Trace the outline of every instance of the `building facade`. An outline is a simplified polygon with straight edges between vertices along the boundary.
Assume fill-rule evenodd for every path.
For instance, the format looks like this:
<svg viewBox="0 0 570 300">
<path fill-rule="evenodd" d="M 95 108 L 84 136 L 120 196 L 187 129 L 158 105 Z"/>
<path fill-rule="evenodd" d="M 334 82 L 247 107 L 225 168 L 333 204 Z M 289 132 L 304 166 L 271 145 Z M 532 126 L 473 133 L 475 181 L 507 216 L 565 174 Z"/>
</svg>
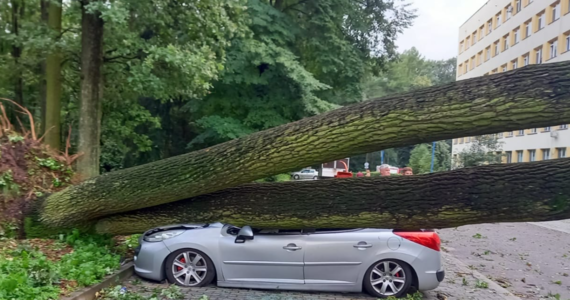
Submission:
<svg viewBox="0 0 570 300">
<path fill-rule="evenodd" d="M 460 27 L 459 34 L 457 69 L 457 81 L 516 69 L 531 64 L 549 63 L 570 60 L 570 0 L 490 0 Z M 495 134 L 503 144 L 504 162 L 526 162 L 565 157 L 570 147 L 570 134 L 567 123 L 558 126 L 525 129 Z M 453 139 L 452 153 L 454 160 L 461 151 L 470 147 L 475 138 L 469 137 Z"/>
</svg>

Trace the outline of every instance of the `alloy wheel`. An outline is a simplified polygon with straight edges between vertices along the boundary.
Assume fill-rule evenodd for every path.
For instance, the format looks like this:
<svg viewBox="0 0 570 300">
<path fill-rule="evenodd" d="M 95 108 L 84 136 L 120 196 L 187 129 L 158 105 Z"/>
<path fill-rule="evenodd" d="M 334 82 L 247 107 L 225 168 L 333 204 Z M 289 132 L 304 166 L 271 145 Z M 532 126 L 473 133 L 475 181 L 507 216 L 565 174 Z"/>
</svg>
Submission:
<svg viewBox="0 0 570 300">
<path fill-rule="evenodd" d="M 175 257 L 172 266 L 172 273 L 177 282 L 185 286 L 195 286 L 201 283 L 207 275 L 208 269 L 207 263 L 205 259 L 199 254 L 193 251 L 189 250 L 181 253 Z"/>
<path fill-rule="evenodd" d="M 401 291 L 404 287 L 407 279 L 408 281 L 407 275 L 404 270 L 399 263 L 392 261 L 381 261 L 373 267 L 372 272 L 370 272 L 370 282 L 375 291 L 383 296 L 391 296 L 396 294 Z"/>
</svg>

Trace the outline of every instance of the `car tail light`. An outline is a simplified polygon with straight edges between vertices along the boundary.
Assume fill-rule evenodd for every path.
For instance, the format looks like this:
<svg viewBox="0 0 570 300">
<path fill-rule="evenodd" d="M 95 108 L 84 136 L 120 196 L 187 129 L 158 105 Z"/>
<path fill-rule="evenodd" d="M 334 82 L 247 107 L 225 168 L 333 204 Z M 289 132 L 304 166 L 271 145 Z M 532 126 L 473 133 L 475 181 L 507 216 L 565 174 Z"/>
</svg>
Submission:
<svg viewBox="0 0 570 300">
<path fill-rule="evenodd" d="M 394 231 L 393 233 L 403 238 L 437 251 L 440 251 L 440 239 L 437 233 L 433 232 L 413 231 L 414 232 L 397 231 L 399 232 Z"/>
</svg>

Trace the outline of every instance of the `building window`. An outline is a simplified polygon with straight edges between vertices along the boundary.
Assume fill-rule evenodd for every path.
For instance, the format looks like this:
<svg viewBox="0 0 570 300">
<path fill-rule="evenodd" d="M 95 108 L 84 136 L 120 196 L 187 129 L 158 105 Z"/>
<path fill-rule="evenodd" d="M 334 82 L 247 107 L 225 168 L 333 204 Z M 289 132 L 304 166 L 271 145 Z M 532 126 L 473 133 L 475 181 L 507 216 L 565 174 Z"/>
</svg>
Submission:
<svg viewBox="0 0 570 300">
<path fill-rule="evenodd" d="M 513 7 L 510 5 L 509 4 L 506 8 L 507 13 L 506 20 L 509 20 L 511 18 L 513 11 Z"/>
<path fill-rule="evenodd" d="M 513 136 L 513 132 L 511 131 L 509 132 L 507 132 L 507 137 L 512 137 Z"/>
<path fill-rule="evenodd" d="M 454 140 L 454 144 L 458 144 L 458 139 L 454 139 L 453 142 Z"/>
<path fill-rule="evenodd" d="M 496 14 L 496 27 L 499 27 L 501 24 L 501 14 L 500 12 L 497 16 Z"/>
<path fill-rule="evenodd" d="M 557 55 L 558 41 L 556 40 L 550 43 L 550 59 L 555 58 Z"/>
<path fill-rule="evenodd" d="M 464 142 L 464 138 L 460 138 L 459 141 L 460 144 L 463 144 Z"/>
<path fill-rule="evenodd" d="M 522 9 L 522 0 L 517 0 L 516 3 L 516 13 L 520 12 Z"/>
<path fill-rule="evenodd" d="M 552 18 L 553 22 L 559 19 L 560 18 L 561 8 L 560 3 L 559 1 L 552 9 Z"/>
<path fill-rule="evenodd" d="M 532 162 L 536 161 L 536 150 L 529 150 L 529 161 Z"/>
<path fill-rule="evenodd" d="M 472 57 L 471 59 L 470 70 L 473 70 L 475 66 L 475 57 Z"/>
<path fill-rule="evenodd" d="M 536 62 L 537 64 L 541 64 L 542 62 L 542 49 L 537 49 L 536 52 Z"/>
<path fill-rule="evenodd" d="M 531 23 L 530 21 L 525 24 L 525 38 L 529 37 L 530 36 L 531 36 L 532 31 L 531 29 L 532 25 L 532 21 Z"/>
<path fill-rule="evenodd" d="M 517 162 L 523 162 L 523 151 L 517 151 Z"/>
<path fill-rule="evenodd" d="M 508 70 L 507 65 L 503 65 L 502 68 L 502 72 L 506 72 Z"/>
<path fill-rule="evenodd" d="M 511 151 L 507 151 L 506 154 L 506 162 L 508 163 L 512 163 L 512 153 Z"/>
<path fill-rule="evenodd" d="M 472 45 L 475 45 L 477 41 L 477 32 L 474 32 L 472 36 L 473 36 L 472 39 Z"/>
<path fill-rule="evenodd" d="M 562 124 L 564 125 L 560 125 L 559 129 L 561 130 L 568 129 L 568 124 Z"/>
<path fill-rule="evenodd" d="M 465 139 L 465 143 L 470 143 L 471 141 L 471 137 L 466 137 Z"/>
<path fill-rule="evenodd" d="M 566 51 L 570 51 L 570 35 L 567 35 L 566 38 Z"/>
<path fill-rule="evenodd" d="M 529 65 L 529 55 L 527 54 L 523 56 L 523 65 L 525 66 Z"/>
<path fill-rule="evenodd" d="M 462 41 L 459 46 L 459 52 L 462 53 L 463 51 L 463 47 L 464 45 Z"/>
<path fill-rule="evenodd" d="M 485 57 L 485 61 L 488 61 L 490 59 L 491 55 L 490 47 L 489 46 L 486 50 Z"/>
<path fill-rule="evenodd" d="M 487 34 L 490 34 L 492 31 L 492 20 L 489 20 L 487 24 Z"/>
<path fill-rule="evenodd" d="M 551 131 L 551 127 L 544 127 L 544 132 L 550 132 Z"/>
<path fill-rule="evenodd" d="M 524 130 L 519 130 L 517 135 L 520 136 L 524 136 Z"/>
<path fill-rule="evenodd" d="M 496 56 L 500 53 L 499 46 L 499 42 L 497 42 L 499 41 L 495 42 L 494 47 L 494 55 Z"/>
<path fill-rule="evenodd" d="M 505 37 L 504 35 L 504 40 L 503 49 L 506 50 L 509 48 L 509 37 L 508 33 Z"/>
<path fill-rule="evenodd" d="M 566 156 L 566 148 L 558 148 L 557 150 L 558 158 L 565 158 Z"/>
<path fill-rule="evenodd" d="M 538 17 L 538 30 L 540 30 L 544 28 L 545 24 L 545 19 L 544 21 L 545 15 L 544 13 L 542 14 Z"/>
<path fill-rule="evenodd" d="M 550 149 L 542 149 L 542 160 L 549 160 L 550 158 Z"/>
<path fill-rule="evenodd" d="M 513 70 L 517 69 L 518 65 L 518 60 L 513 60 L 512 63 L 512 68 Z"/>
<path fill-rule="evenodd" d="M 537 128 L 531 128 L 530 130 L 530 134 L 536 134 L 537 132 Z"/>
</svg>

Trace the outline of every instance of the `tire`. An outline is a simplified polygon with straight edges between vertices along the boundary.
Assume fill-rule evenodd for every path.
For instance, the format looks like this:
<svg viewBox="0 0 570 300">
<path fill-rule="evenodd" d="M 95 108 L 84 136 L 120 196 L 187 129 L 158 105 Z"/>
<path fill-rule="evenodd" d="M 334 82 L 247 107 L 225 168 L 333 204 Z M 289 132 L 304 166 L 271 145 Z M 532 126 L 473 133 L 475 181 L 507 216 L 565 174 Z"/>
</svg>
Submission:
<svg viewBox="0 0 570 300">
<path fill-rule="evenodd" d="M 165 271 L 168 281 L 177 285 L 187 287 L 201 287 L 210 284 L 213 280 L 215 276 L 215 268 L 213 263 L 209 257 L 201 251 L 193 249 L 180 249 L 170 254 L 165 261 Z M 184 270 L 184 268 L 189 268 L 191 269 L 186 269 L 189 273 L 182 272 L 179 276 L 176 276 L 175 272 L 180 272 Z M 194 261 L 199 256 L 198 261 L 194 262 Z M 190 264 L 185 263 L 190 260 Z"/>
<path fill-rule="evenodd" d="M 315 176 L 314 175 L 313 180 L 318 180 L 318 178 L 319 177 Z"/>
<path fill-rule="evenodd" d="M 300 178 L 300 176 L 298 175 L 294 175 L 294 177 L 292 177 L 296 180 L 299 180 Z"/>
<path fill-rule="evenodd" d="M 393 296 L 397 298 L 405 295 L 409 290 L 412 284 L 413 279 L 413 275 L 411 267 L 402 261 L 390 259 L 375 262 L 366 272 L 363 280 L 365 289 L 371 296 L 382 298 L 386 298 Z M 386 264 L 391 274 L 385 272 Z M 386 287 L 383 293 L 382 290 Z M 397 271 L 396 274 L 392 272 Z"/>
</svg>

